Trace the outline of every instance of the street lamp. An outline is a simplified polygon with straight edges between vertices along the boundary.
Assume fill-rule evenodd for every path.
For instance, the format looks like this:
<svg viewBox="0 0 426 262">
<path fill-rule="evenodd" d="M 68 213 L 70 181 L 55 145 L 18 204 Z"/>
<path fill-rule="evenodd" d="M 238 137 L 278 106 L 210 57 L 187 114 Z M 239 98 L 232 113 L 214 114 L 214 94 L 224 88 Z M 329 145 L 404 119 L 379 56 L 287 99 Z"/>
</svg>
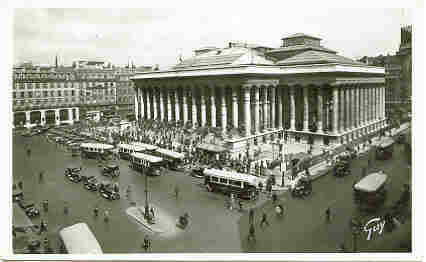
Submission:
<svg viewBox="0 0 426 262">
<path fill-rule="evenodd" d="M 143 160 L 142 163 L 142 173 L 145 173 L 145 208 L 144 217 L 148 222 L 151 221 L 151 218 L 149 214 L 149 210 L 148 195 L 148 174 L 146 170 L 148 167 L 149 169 L 150 163 L 147 161 Z"/>
</svg>

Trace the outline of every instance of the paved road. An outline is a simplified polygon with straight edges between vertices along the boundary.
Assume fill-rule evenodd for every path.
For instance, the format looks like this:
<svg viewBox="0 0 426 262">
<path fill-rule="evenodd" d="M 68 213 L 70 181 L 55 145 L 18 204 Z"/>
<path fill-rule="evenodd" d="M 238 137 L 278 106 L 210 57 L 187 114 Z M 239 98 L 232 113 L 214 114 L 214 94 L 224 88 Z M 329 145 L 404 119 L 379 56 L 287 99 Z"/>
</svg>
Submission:
<svg viewBox="0 0 426 262">
<path fill-rule="evenodd" d="M 96 193 L 85 190 L 81 184 L 75 184 L 64 178 L 64 167 L 84 165 L 84 175 L 95 175 L 104 180 L 100 173 L 96 161 L 74 158 L 62 148 L 48 142 L 42 137 L 25 138 L 18 136 L 13 137 L 13 181 L 24 181 L 24 191 L 27 199 L 35 199 L 38 204 L 45 199 L 49 199 L 49 213 L 42 213 L 43 219 L 47 220 L 49 225 L 48 237 L 53 242 L 52 246 L 57 252 L 58 240 L 58 232 L 62 227 L 81 222 L 87 223 L 99 241 L 105 253 L 142 253 L 141 245 L 144 235 L 149 233 L 153 241 L 152 252 L 210 252 L 275 251 L 279 252 L 312 251 L 335 251 L 337 245 L 343 241 L 350 247 L 350 236 L 346 225 L 353 208 L 351 188 L 355 175 L 340 180 L 329 175 L 314 182 L 314 194 L 311 199 L 304 200 L 292 199 L 285 195 L 290 213 L 284 220 L 280 221 L 270 218 L 272 226 L 261 232 L 257 227 L 257 235 L 260 241 L 258 245 L 249 248 L 244 240 L 247 232 L 247 217 L 235 211 L 225 210 L 225 199 L 223 195 L 207 192 L 201 184 L 201 180 L 179 172 L 168 172 L 163 176 L 149 178 L 150 200 L 168 216 L 176 219 L 186 211 L 191 216 L 189 229 L 172 236 L 153 235 L 124 212 L 129 206 L 129 201 L 124 198 L 111 202 L 102 198 Z M 122 194 L 130 183 L 133 197 L 139 205 L 144 203 L 144 177 L 129 168 L 127 161 L 119 160 L 121 174 L 118 180 Z M 395 159 L 387 162 L 378 162 L 377 166 L 391 175 L 390 192 L 397 192 L 400 188 L 400 184 L 407 179 L 407 172 L 398 147 Z M 91 210 L 98 205 L 101 211 L 110 209 L 111 218 L 109 223 L 104 223 L 102 217 L 95 219 Z M 328 205 L 332 205 L 333 220 L 330 225 L 324 226 L 323 212 Z M 21 250 L 25 239 L 19 236 L 14 242 L 15 250 Z M 25 143 L 31 144 L 32 153 L 29 160 L 25 152 Z M 179 201 L 174 198 L 173 190 L 176 184 L 180 189 Z M 360 161 L 353 165 L 354 174 L 360 174 Z M 70 208 L 70 213 L 64 216 L 63 209 L 66 200 Z M 40 183 L 37 175 L 41 171 L 45 172 L 44 180 Z M 389 203 L 399 196 L 390 194 Z M 266 205 L 265 209 L 271 214 L 271 206 Z M 34 219 L 35 224 L 41 219 Z M 246 206 L 253 204 L 245 203 Z"/>
<path fill-rule="evenodd" d="M 317 180 L 313 183 L 314 192 L 312 196 L 306 199 L 294 199 L 286 192 L 280 197 L 287 207 L 288 213 L 283 219 L 277 218 L 273 212 L 272 204 L 268 202 L 256 211 L 255 226 L 257 241 L 254 245 L 246 240 L 248 232 L 248 217 L 244 216 L 239 222 L 240 232 L 244 251 L 253 252 L 336 252 L 339 245 L 343 242 L 347 249 L 352 250 L 352 237 L 349 222 L 353 214 L 358 214 L 352 197 L 352 185 L 360 178 L 362 166 L 366 166 L 368 156 L 372 158 L 372 153 L 354 161 L 351 167 L 352 175 L 344 178 L 337 178 L 331 175 L 327 175 Z M 394 159 L 385 161 L 374 161 L 370 171 L 382 170 L 391 177 L 388 187 L 388 197 L 384 206 L 389 206 L 399 198 L 403 183 L 411 181 L 402 145 L 396 145 L 394 153 Z M 358 241 L 358 249 L 362 251 L 404 251 L 407 247 L 400 247 L 402 241 L 410 242 L 411 236 L 411 221 L 409 219 L 400 229 L 390 233 L 386 233 L 367 242 L 365 231 L 361 234 Z M 267 212 L 271 225 L 263 230 L 259 226 L 261 212 Z M 330 223 L 325 223 L 325 210 L 331 206 L 332 219 Z M 381 214 L 387 209 L 385 208 L 375 214 L 371 214 L 364 217 L 367 221 Z"/>
</svg>

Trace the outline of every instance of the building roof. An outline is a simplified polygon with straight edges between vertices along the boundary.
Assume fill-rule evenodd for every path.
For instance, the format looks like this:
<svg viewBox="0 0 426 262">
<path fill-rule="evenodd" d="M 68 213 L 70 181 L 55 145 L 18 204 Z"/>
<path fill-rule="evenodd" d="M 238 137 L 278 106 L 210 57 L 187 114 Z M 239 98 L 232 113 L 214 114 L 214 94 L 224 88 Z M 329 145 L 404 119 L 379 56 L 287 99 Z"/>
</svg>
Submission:
<svg viewBox="0 0 426 262">
<path fill-rule="evenodd" d="M 229 65 L 252 64 L 264 64 L 268 65 L 273 64 L 272 60 L 265 57 L 263 53 L 257 50 L 247 47 L 236 46 L 236 47 L 217 49 L 206 52 L 192 57 L 184 60 L 172 68 L 176 69 L 180 69 L 193 68 L 223 65 Z"/>
<path fill-rule="evenodd" d="M 303 52 L 279 61 L 275 64 L 282 65 L 293 65 L 312 64 L 335 63 L 345 64 L 362 65 L 362 63 L 356 61 L 336 54 L 334 53 L 322 52 L 314 50 L 310 50 Z"/>
<path fill-rule="evenodd" d="M 312 36 L 302 33 L 296 33 L 289 36 L 281 38 L 284 39 L 297 38 L 302 37 L 309 38 L 319 40 L 323 40 L 320 38 Z"/>
</svg>

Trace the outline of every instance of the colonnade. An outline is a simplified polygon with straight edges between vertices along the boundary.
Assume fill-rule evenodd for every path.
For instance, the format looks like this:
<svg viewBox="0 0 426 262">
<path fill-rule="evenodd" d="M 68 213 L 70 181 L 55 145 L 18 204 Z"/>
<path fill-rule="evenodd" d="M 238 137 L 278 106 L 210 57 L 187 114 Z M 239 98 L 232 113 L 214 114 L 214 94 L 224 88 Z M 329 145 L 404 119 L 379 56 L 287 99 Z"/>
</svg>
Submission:
<svg viewBox="0 0 426 262">
<path fill-rule="evenodd" d="M 344 139 L 351 139 L 368 132 L 363 128 L 372 125 L 376 129 L 385 125 L 385 85 L 381 83 L 362 83 L 311 85 L 280 85 L 276 82 L 269 81 L 252 84 L 218 85 L 214 84 L 170 87 L 161 85 L 137 86 L 135 102 L 136 119 L 155 119 L 163 121 L 182 121 L 186 124 L 189 120 L 193 125 L 202 126 L 221 127 L 224 133 L 231 128 L 243 128 L 245 136 L 257 134 L 273 129 L 283 129 L 291 133 L 310 134 L 316 134 L 324 136 L 337 136 L 341 137 L 350 133 L 350 137 Z"/>
</svg>

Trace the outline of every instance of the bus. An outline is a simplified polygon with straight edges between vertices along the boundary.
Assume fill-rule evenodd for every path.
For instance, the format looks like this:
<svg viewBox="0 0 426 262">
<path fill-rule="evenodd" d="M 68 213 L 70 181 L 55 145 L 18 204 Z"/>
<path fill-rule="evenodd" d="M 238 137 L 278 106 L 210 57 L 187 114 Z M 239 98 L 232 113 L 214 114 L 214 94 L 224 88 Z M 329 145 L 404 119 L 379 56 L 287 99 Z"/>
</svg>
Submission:
<svg viewBox="0 0 426 262">
<path fill-rule="evenodd" d="M 377 146 L 376 153 L 376 159 L 380 160 L 384 160 L 391 159 L 393 154 L 393 152 L 394 140 L 391 138 L 387 138 L 381 143 Z"/>
<path fill-rule="evenodd" d="M 59 233 L 62 243 L 63 243 L 68 254 L 104 254 L 99 243 L 94 235 L 86 223 L 78 223 L 71 226 L 63 228 Z"/>
<path fill-rule="evenodd" d="M 121 158 L 128 160 L 130 160 L 132 152 L 133 153 L 140 153 L 144 152 L 146 148 L 142 146 L 127 144 L 119 144 L 118 147 L 118 153 L 119 153 Z"/>
<path fill-rule="evenodd" d="M 146 152 L 155 152 L 155 150 L 159 147 L 154 145 L 138 142 L 134 142 L 130 144 L 133 145 L 144 147 Z"/>
<path fill-rule="evenodd" d="M 157 148 L 156 151 L 157 154 L 168 162 L 168 168 L 172 170 L 179 171 L 182 169 L 181 165 L 185 155 L 182 153 L 177 152 L 166 149 L 161 148 Z"/>
<path fill-rule="evenodd" d="M 113 146 L 108 144 L 94 143 L 82 143 L 80 146 L 82 152 L 82 156 L 86 158 L 94 158 L 103 157 L 108 155 L 111 154 L 111 150 L 115 147 Z"/>
<path fill-rule="evenodd" d="M 141 172 L 145 172 L 145 174 L 152 176 L 160 176 L 161 174 L 160 167 L 164 166 L 164 162 L 162 158 L 142 153 L 132 153 L 131 156 L 131 167 L 136 170 Z"/>
<path fill-rule="evenodd" d="M 204 175 L 204 182 L 208 191 L 211 192 L 221 192 L 227 195 L 234 194 L 239 198 L 253 200 L 257 198 L 259 193 L 258 188 L 258 178 L 254 176 L 246 174 L 239 173 L 231 171 L 227 171 L 216 169 L 204 169 L 203 173 Z"/>
</svg>

